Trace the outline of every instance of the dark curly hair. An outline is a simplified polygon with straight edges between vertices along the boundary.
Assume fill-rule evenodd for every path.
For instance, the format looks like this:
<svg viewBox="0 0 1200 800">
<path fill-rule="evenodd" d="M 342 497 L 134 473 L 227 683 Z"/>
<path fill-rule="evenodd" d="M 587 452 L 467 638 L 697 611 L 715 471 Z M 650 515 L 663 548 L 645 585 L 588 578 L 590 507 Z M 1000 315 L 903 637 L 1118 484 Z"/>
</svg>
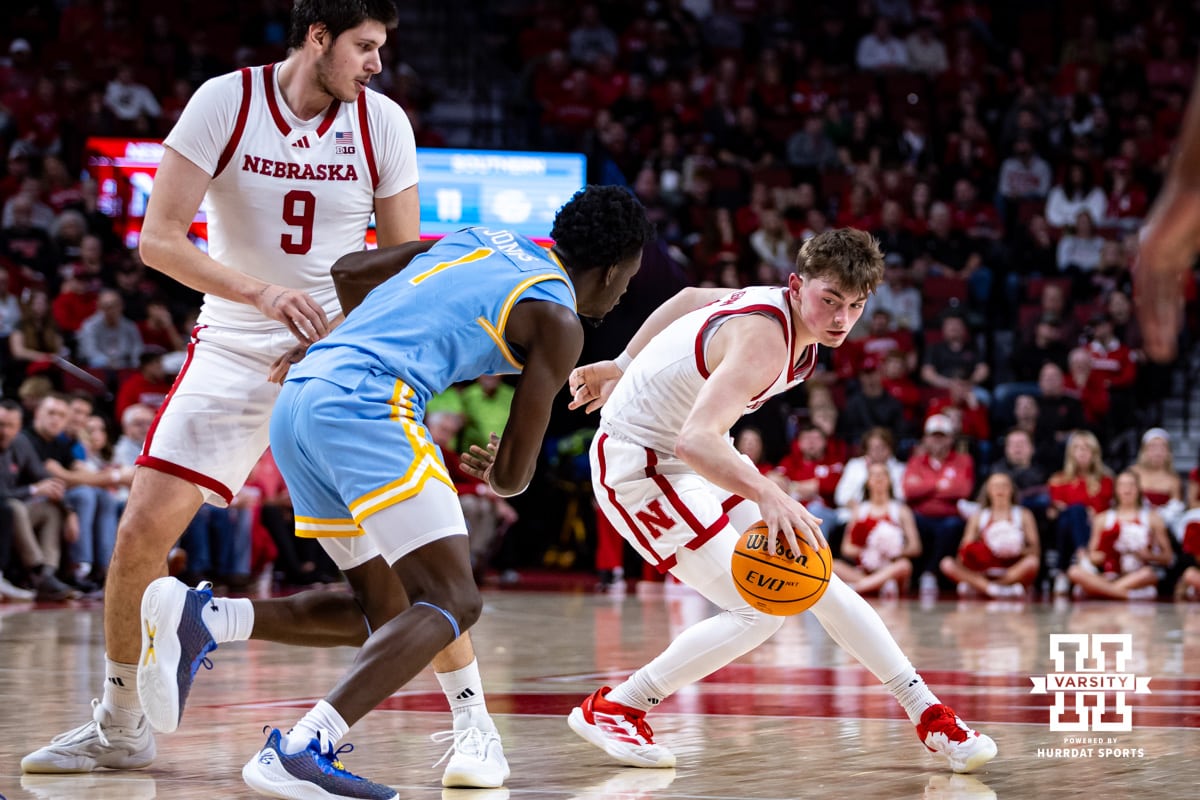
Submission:
<svg viewBox="0 0 1200 800">
<path fill-rule="evenodd" d="M 551 233 L 556 248 L 572 267 L 585 270 L 611 267 L 640 253 L 645 244 L 655 238 L 655 232 L 641 203 L 626 188 L 614 186 L 588 185 L 573 196 L 558 212 Z"/>
<path fill-rule="evenodd" d="M 291 11 L 290 28 L 287 44 L 289 49 L 298 48 L 302 45 L 311 25 L 322 23 L 334 39 L 346 31 L 356 27 L 368 20 L 378 21 L 390 30 L 398 25 L 398 12 L 394 0 L 295 0 Z"/>
</svg>

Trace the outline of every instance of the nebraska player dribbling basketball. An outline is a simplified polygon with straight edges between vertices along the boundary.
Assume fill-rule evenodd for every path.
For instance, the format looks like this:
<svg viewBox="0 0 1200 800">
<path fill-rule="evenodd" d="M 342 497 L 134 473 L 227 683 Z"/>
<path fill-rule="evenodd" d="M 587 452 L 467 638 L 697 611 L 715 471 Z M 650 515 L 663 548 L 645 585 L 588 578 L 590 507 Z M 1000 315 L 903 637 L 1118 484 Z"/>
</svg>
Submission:
<svg viewBox="0 0 1200 800">
<path fill-rule="evenodd" d="M 718 605 L 723 611 L 684 630 L 663 653 L 612 690 L 602 687 L 571 712 L 567 722 L 579 735 L 622 763 L 642 767 L 673 767 L 677 759 L 669 749 L 655 742 L 645 714 L 679 689 L 705 677 L 767 640 L 785 621 L 755 610 L 739 595 L 731 577 L 731 555 L 742 531 L 761 518 L 775 535 L 783 534 L 796 553 L 795 535 L 801 535 L 816 549 L 824 545 L 817 519 L 734 450 L 728 432 L 739 417 L 806 379 L 816 365 L 818 344 L 838 348 L 862 313 L 867 296 L 883 278 L 883 255 L 876 240 L 860 230 L 844 229 L 825 232 L 803 243 L 786 287 L 752 287 L 730 293 L 723 289 L 686 289 L 652 313 L 618 359 L 580 367 L 571 374 L 572 408 L 604 409 L 591 453 L 594 492 L 602 513 L 642 556 Z M 871 606 L 834 575 L 821 599 L 811 609 L 831 637 L 886 685 L 906 711 L 924 745 L 957 772 L 972 771 L 997 754 L 993 740 L 970 729 L 929 690 Z"/>
</svg>

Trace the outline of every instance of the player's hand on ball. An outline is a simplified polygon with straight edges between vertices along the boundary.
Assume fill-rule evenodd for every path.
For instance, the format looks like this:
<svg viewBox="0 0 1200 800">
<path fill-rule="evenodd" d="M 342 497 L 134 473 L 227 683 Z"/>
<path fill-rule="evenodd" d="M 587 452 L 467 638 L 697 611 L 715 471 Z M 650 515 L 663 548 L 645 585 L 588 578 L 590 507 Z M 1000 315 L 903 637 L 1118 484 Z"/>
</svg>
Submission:
<svg viewBox="0 0 1200 800">
<path fill-rule="evenodd" d="M 309 346 L 309 343 L 299 342 L 276 359 L 269 369 L 268 378 L 270 382 L 282 384 L 286 378 L 291 365 L 300 362 L 304 357 Z"/>
<path fill-rule="evenodd" d="M 330 329 L 329 321 L 322 307 L 305 292 L 276 285 L 266 285 L 255 298 L 255 307 L 266 316 L 284 324 L 299 341 L 309 345 L 327 335 Z"/>
<path fill-rule="evenodd" d="M 608 360 L 578 367 L 571 372 L 568 383 L 572 398 L 568 407 L 573 410 L 586 406 L 585 411 L 590 413 L 600 408 L 609 397 L 623 373 L 613 360 Z"/>
<path fill-rule="evenodd" d="M 771 552 L 776 552 L 777 537 L 781 532 L 792 553 L 800 553 L 796 538 L 797 533 L 803 537 L 807 544 L 816 551 L 829 547 L 820 529 L 820 519 L 811 514 L 804 506 L 791 498 L 772 484 L 775 491 L 770 492 L 759 500 L 759 507 L 764 523 L 769 527 L 769 547 Z"/>
<path fill-rule="evenodd" d="M 469 475 L 490 485 L 490 474 L 501 438 L 493 432 L 486 447 L 481 447 L 477 445 L 471 445 L 470 449 L 460 455 L 460 465 L 463 471 Z"/>
</svg>

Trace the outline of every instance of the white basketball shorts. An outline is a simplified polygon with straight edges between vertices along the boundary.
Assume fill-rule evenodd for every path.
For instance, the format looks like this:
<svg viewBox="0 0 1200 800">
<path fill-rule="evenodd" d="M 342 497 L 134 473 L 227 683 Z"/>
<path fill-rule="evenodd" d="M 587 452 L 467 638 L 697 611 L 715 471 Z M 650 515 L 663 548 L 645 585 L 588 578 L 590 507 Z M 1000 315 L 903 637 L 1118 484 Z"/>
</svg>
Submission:
<svg viewBox="0 0 1200 800">
<path fill-rule="evenodd" d="M 280 387 L 267 380 L 272 362 L 297 342 L 289 331 L 261 333 L 199 325 L 193 332 L 184 365 L 151 426 L 137 464 L 185 479 L 198 487 L 208 503 L 225 507 L 242 487 L 247 476 L 268 446 L 269 418 Z"/>
<path fill-rule="evenodd" d="M 592 443 L 590 451 L 594 494 L 601 511 L 618 532 L 649 562 L 661 572 L 671 571 L 683 556 L 698 552 L 716 537 L 732 537 L 735 543 L 740 533 L 759 519 L 757 506 L 709 482 L 681 460 L 599 432 Z M 715 559 L 697 571 L 694 558 L 687 581 L 698 585 L 730 570 L 728 560 Z"/>
</svg>

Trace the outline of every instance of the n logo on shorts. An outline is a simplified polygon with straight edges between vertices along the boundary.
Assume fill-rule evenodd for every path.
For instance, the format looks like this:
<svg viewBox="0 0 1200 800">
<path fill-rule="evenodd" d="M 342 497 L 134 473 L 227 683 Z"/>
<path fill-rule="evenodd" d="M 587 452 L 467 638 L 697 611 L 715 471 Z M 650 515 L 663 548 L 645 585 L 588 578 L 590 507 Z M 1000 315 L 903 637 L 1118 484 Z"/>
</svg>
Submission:
<svg viewBox="0 0 1200 800">
<path fill-rule="evenodd" d="M 644 509 L 636 512 L 635 516 L 640 521 L 652 538 L 658 539 L 664 533 L 672 529 L 678 524 L 677 520 L 669 515 L 662 507 L 660 499 L 655 498 Z"/>
</svg>

